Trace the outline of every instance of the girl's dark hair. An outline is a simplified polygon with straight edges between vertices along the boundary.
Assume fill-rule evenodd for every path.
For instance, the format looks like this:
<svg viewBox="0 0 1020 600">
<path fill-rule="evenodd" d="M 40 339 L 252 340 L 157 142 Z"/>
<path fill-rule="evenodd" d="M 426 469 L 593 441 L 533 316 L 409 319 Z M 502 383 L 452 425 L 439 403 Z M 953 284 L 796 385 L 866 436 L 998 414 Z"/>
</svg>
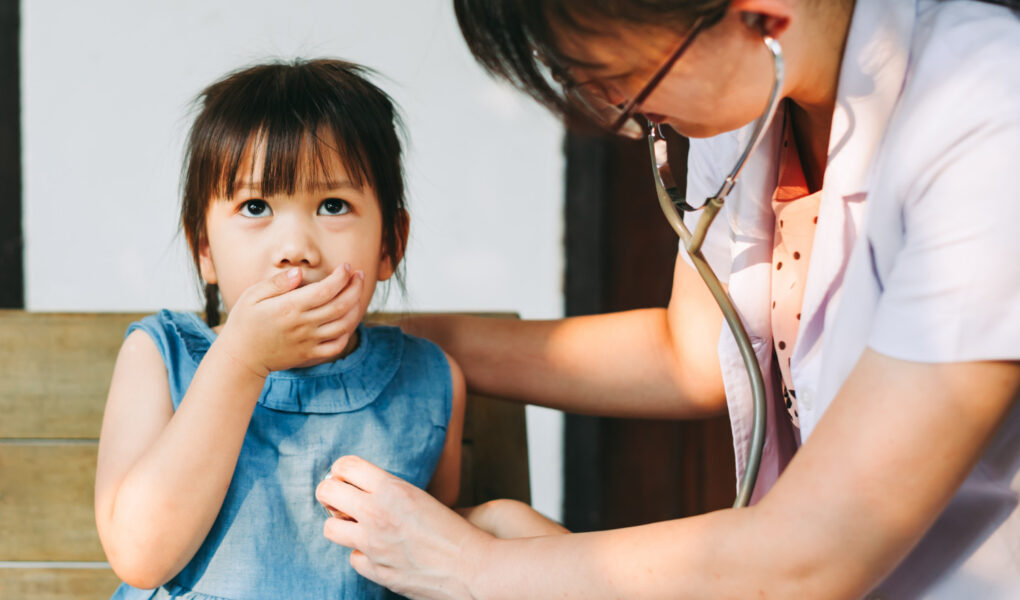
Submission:
<svg viewBox="0 0 1020 600">
<path fill-rule="evenodd" d="M 709 26 L 722 19 L 729 5 L 728 0 L 454 0 L 455 12 L 461 32 L 469 48 L 479 63 L 490 73 L 509 82 L 556 113 L 578 123 L 583 123 L 585 119 L 564 96 L 560 85 L 550 82 L 550 78 L 569 82 L 567 67 L 600 67 L 568 55 L 558 46 L 554 29 L 581 34 L 609 33 L 599 28 L 613 23 L 686 27 L 700 17 L 707 18 Z"/>
<path fill-rule="evenodd" d="M 332 58 L 257 65 L 233 72 L 206 88 L 195 101 L 201 108 L 188 137 L 184 167 L 181 222 L 196 267 L 199 261 L 198 248 L 205 239 L 205 217 L 212 197 L 233 197 L 240 170 L 246 167 L 245 155 L 248 148 L 265 147 L 265 160 L 260 182 L 262 195 L 293 194 L 305 179 L 325 171 L 328 153 L 337 152 L 355 186 L 370 185 L 376 191 L 382 215 L 382 243 L 395 268 L 403 255 L 408 224 L 401 153 L 402 123 L 391 98 L 367 79 L 370 69 Z M 206 320 L 211 327 L 220 324 L 218 286 L 209 283 L 204 287 Z"/>
</svg>

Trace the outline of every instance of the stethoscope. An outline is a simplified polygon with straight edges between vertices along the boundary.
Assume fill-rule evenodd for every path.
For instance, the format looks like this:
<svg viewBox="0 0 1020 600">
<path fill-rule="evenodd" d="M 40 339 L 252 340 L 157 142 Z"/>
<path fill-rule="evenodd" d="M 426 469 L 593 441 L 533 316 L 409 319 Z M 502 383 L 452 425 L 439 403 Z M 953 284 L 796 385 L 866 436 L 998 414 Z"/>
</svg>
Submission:
<svg viewBox="0 0 1020 600">
<path fill-rule="evenodd" d="M 735 339 L 750 380 L 753 397 L 753 425 L 745 472 L 738 486 L 738 493 L 733 506 L 737 508 L 748 506 L 757 478 L 765 440 L 766 410 L 766 391 L 763 377 L 750 340 L 729 296 L 703 256 L 701 247 L 709 227 L 722 207 L 748 157 L 760 143 L 777 109 L 785 70 L 780 44 L 770 36 L 763 33 L 763 42 L 773 57 L 774 81 L 766 109 L 756 122 L 751 137 L 735 165 L 717 192 L 700 207 L 696 208 L 688 204 L 677 187 L 671 173 L 667 156 L 667 144 L 659 125 L 650 122 L 647 137 L 653 168 L 653 177 L 660 206 L 666 219 L 679 237 L 693 264 L 716 300 Z M 702 211 L 693 232 L 684 224 L 682 212 Z"/>
</svg>

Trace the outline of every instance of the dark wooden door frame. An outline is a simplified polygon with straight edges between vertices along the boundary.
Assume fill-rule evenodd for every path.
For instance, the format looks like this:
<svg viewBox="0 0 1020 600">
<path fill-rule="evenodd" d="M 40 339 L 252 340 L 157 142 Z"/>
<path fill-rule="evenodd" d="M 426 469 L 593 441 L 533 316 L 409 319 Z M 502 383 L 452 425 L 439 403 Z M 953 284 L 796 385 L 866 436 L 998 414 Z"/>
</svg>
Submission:
<svg viewBox="0 0 1020 600">
<path fill-rule="evenodd" d="M 733 457 L 728 421 L 725 417 L 697 422 L 650 421 L 567 415 L 564 439 L 564 525 L 576 532 L 628 526 L 702 513 L 730 505 L 734 492 Z M 565 313 L 572 316 L 660 306 L 668 302 L 678 239 L 663 218 L 655 199 L 646 144 L 568 131 L 565 146 L 567 160 L 565 216 Z M 679 182 L 686 181 L 686 140 L 678 136 L 670 137 L 673 170 Z"/>
<path fill-rule="evenodd" d="M 20 0 L 0 0 L 0 308 L 24 308 L 24 264 L 22 224 L 22 197 L 20 95 Z"/>
</svg>

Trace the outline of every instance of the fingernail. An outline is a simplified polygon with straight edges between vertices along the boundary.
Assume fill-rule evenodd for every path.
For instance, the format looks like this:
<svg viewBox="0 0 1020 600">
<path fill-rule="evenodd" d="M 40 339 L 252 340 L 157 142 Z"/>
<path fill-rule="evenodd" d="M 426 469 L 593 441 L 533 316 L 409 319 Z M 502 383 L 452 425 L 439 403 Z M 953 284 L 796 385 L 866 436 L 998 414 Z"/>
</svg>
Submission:
<svg viewBox="0 0 1020 600">
<path fill-rule="evenodd" d="M 355 275 L 360 279 L 358 280 L 364 281 L 365 275 L 363 271 L 360 270 L 355 273 Z"/>
<path fill-rule="evenodd" d="M 351 265 L 347 263 L 346 262 L 343 266 L 346 273 L 350 274 L 352 269 Z"/>
<path fill-rule="evenodd" d="M 289 279 L 297 279 L 300 275 L 300 269 L 296 267 L 287 270 L 286 277 Z"/>
</svg>

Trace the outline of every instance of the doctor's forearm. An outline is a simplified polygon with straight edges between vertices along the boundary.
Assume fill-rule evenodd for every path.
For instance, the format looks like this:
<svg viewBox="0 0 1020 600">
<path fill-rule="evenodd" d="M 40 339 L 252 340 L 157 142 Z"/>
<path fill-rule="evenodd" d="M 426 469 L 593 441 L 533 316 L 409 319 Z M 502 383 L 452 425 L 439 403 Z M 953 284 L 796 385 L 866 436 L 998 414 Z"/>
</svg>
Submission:
<svg viewBox="0 0 1020 600">
<path fill-rule="evenodd" d="M 686 364 L 677 355 L 666 311 L 662 309 L 645 309 L 618 313 L 545 321 L 531 321 L 459 316 L 419 317 L 404 322 L 405 331 L 432 339 L 457 359 L 465 373 L 469 388 L 475 391 L 573 412 L 614 416 L 647 417 L 699 417 L 717 414 L 724 409 L 719 380 L 695 364 Z"/>
<path fill-rule="evenodd" d="M 845 567 L 828 552 L 807 552 L 796 525 L 783 531 L 784 521 L 771 514 L 768 520 L 754 509 L 725 510 L 691 518 L 612 531 L 512 540 L 491 540 L 489 548 L 467 563 L 473 597 L 489 600 L 517 598 L 636 598 L 854 598 L 867 591 L 855 577 L 860 575 L 850 564 Z"/>
</svg>

